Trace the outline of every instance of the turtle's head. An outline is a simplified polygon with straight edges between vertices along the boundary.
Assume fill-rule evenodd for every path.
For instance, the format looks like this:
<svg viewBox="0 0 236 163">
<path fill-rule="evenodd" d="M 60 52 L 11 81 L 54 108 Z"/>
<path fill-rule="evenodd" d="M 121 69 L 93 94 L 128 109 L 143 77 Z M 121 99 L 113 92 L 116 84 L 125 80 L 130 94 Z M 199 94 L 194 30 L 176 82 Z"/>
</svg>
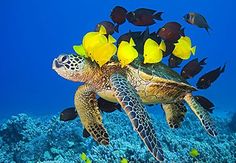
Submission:
<svg viewBox="0 0 236 163">
<path fill-rule="evenodd" d="M 77 82 L 85 82 L 90 79 L 93 75 L 92 76 L 93 71 L 91 70 L 93 67 L 90 61 L 87 59 L 78 55 L 69 54 L 71 55 L 62 54 L 64 55 L 59 55 L 58 57 L 53 60 L 52 69 L 56 71 L 59 75 L 66 79 Z"/>
</svg>

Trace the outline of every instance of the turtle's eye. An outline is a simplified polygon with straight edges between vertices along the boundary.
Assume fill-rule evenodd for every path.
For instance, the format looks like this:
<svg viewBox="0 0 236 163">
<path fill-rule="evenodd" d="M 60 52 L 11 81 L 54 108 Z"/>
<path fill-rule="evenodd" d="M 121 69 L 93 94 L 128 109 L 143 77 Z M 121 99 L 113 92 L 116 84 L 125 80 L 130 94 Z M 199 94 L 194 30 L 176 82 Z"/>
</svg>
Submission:
<svg viewBox="0 0 236 163">
<path fill-rule="evenodd" d="M 68 58 L 68 56 L 66 55 L 62 55 L 60 56 L 59 56 L 58 60 L 60 63 L 64 63 L 67 62 Z"/>
</svg>

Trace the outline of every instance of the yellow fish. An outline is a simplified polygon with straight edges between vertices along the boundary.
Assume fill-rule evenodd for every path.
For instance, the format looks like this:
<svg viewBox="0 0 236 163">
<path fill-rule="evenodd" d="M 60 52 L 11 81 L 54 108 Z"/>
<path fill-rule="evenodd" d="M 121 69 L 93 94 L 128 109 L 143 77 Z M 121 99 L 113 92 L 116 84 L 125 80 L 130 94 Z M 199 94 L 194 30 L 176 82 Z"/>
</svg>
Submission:
<svg viewBox="0 0 236 163">
<path fill-rule="evenodd" d="M 149 63 L 157 63 L 161 61 L 163 57 L 163 52 L 166 51 L 166 47 L 164 41 L 161 41 L 160 45 L 159 46 L 157 42 L 156 42 L 150 38 L 149 38 L 145 41 L 144 48 L 144 64 Z"/>
<path fill-rule="evenodd" d="M 92 162 L 88 157 L 87 160 L 86 159 L 85 163 L 92 163 Z"/>
<path fill-rule="evenodd" d="M 121 67 L 123 67 L 128 64 L 132 62 L 134 59 L 138 57 L 138 53 L 136 49 L 134 48 L 135 44 L 132 38 L 131 37 L 129 42 L 126 41 L 122 41 L 119 46 L 118 48 L 118 52 L 117 53 L 118 59 L 121 64 Z"/>
<path fill-rule="evenodd" d="M 97 47 L 99 47 L 106 43 L 107 43 L 107 39 L 105 35 L 103 34 L 106 34 L 106 30 L 104 26 L 101 25 L 100 30 L 97 32 L 90 32 L 86 34 L 83 38 L 82 44 L 88 56 L 91 57 L 92 60 L 94 60 L 91 56 L 91 52 Z"/>
<path fill-rule="evenodd" d="M 190 58 L 191 53 L 194 54 L 195 54 L 196 46 L 192 47 L 190 38 L 186 36 L 184 37 L 182 36 L 178 41 L 178 43 L 175 43 L 175 47 L 172 53 L 177 57 L 182 58 L 180 59 L 186 60 Z"/>
<path fill-rule="evenodd" d="M 197 149 L 193 148 L 194 149 L 191 149 L 190 153 L 189 151 L 190 156 L 194 158 L 200 155 Z"/>
<path fill-rule="evenodd" d="M 77 54 L 86 58 L 88 57 L 86 52 L 83 46 L 81 45 L 74 45 L 73 48 L 74 50 Z"/>
<path fill-rule="evenodd" d="M 100 67 L 102 66 L 110 60 L 112 56 L 116 53 L 117 49 L 117 48 L 113 43 L 117 42 L 116 41 L 110 34 L 108 37 L 108 39 L 107 43 L 104 44 L 99 47 L 95 48 L 91 53 L 91 57 L 98 63 Z"/>
<path fill-rule="evenodd" d="M 128 163 L 128 160 L 126 158 L 122 158 L 120 162 L 121 163 Z"/>
<path fill-rule="evenodd" d="M 81 153 L 80 157 L 84 162 L 87 158 L 87 157 L 85 153 L 83 153 L 85 152 Z"/>
</svg>

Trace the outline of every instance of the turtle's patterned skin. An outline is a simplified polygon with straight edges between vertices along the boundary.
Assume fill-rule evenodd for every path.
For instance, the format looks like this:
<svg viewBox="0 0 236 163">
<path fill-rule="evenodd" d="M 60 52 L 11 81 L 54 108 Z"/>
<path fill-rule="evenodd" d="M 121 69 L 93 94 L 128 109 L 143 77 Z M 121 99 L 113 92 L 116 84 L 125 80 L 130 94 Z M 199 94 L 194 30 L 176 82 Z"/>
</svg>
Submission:
<svg viewBox="0 0 236 163">
<path fill-rule="evenodd" d="M 117 61 L 113 61 L 106 64 L 101 67 L 87 59 L 81 57 L 77 55 L 61 55 L 53 61 L 53 69 L 61 76 L 69 80 L 79 82 L 84 82 L 85 84 L 79 87 L 75 94 L 75 106 L 80 117 L 82 124 L 97 142 L 105 145 L 109 144 L 108 134 L 102 123 L 102 118 L 99 111 L 96 98 L 96 94 L 105 99 L 112 102 L 118 102 L 122 107 L 128 116 L 133 126 L 149 150 L 156 159 L 160 161 L 164 161 L 164 155 L 148 114 L 145 109 L 144 104 L 154 104 L 161 103 L 164 111 L 166 115 L 166 119 L 170 127 L 175 128 L 179 127 L 184 118 L 186 109 L 182 101 L 186 101 L 187 103 L 200 120 L 207 132 L 212 136 L 216 136 L 215 128 L 208 112 L 195 100 L 191 94 L 191 92 L 197 90 L 191 86 L 179 75 L 171 69 L 162 63 L 154 64 L 142 64 L 142 61 L 137 60 L 123 68 L 120 65 Z"/>
</svg>

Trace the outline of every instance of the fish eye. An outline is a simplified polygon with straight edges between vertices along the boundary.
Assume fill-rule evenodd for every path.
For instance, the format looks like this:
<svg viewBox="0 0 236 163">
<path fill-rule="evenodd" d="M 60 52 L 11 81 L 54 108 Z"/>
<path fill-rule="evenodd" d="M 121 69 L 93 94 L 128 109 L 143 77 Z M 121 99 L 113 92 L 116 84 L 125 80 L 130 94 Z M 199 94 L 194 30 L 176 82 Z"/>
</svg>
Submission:
<svg viewBox="0 0 236 163">
<path fill-rule="evenodd" d="M 205 78 L 201 79 L 202 83 L 205 79 L 203 79 Z"/>
<path fill-rule="evenodd" d="M 161 31 L 165 31 L 165 28 L 161 28 Z"/>
</svg>

